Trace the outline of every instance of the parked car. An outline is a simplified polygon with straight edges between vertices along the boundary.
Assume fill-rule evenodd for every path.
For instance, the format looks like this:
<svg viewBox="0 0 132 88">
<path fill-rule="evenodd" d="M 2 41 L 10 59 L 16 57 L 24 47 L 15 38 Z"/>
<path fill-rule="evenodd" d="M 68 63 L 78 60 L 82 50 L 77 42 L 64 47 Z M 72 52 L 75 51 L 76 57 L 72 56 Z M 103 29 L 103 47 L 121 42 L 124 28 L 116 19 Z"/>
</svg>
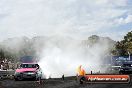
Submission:
<svg viewBox="0 0 132 88">
<path fill-rule="evenodd" d="M 119 74 L 132 74 L 132 64 L 123 64 L 119 69 Z"/>
</svg>

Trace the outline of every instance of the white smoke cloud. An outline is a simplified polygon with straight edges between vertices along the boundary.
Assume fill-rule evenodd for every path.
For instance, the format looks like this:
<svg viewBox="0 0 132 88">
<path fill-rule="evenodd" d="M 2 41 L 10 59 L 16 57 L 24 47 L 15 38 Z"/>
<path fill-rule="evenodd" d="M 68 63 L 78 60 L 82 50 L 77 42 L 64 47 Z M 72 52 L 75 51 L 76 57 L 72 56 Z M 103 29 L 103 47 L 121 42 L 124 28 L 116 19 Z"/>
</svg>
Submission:
<svg viewBox="0 0 132 88">
<path fill-rule="evenodd" d="M 51 37 L 51 39 L 47 40 L 45 46 L 43 48 L 43 52 L 40 53 L 40 59 L 39 63 L 42 69 L 44 74 L 48 77 L 48 76 L 55 77 L 61 77 L 63 73 L 66 76 L 71 76 L 76 75 L 77 69 L 78 66 L 81 65 L 84 67 L 87 73 L 90 73 L 90 71 L 96 72 L 101 71 L 102 73 L 105 68 L 103 68 L 101 67 L 103 60 L 103 56 L 109 52 L 108 49 L 110 47 L 108 41 L 102 40 L 101 40 L 94 45 L 92 46 L 94 47 L 89 47 L 87 46 L 88 40 L 85 45 L 81 40 L 76 40 L 65 37 L 59 36 L 53 36 L 55 37 Z"/>
</svg>

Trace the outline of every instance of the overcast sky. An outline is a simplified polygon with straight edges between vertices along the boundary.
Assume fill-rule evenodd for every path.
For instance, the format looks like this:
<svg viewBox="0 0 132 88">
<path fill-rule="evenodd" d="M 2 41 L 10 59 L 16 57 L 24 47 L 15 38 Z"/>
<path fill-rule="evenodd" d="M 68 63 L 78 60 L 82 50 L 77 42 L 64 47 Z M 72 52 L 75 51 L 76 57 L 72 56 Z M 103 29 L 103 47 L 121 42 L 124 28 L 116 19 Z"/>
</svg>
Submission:
<svg viewBox="0 0 132 88">
<path fill-rule="evenodd" d="M 116 40 L 120 40 L 128 31 L 132 31 L 132 0 L 0 0 L 0 40 L 2 40 L 8 38 L 24 36 L 31 37 L 29 38 L 36 36 L 50 36 L 55 35 L 68 36 L 79 39 L 85 39 L 89 36 L 95 34 L 103 36 L 108 36 Z"/>
</svg>

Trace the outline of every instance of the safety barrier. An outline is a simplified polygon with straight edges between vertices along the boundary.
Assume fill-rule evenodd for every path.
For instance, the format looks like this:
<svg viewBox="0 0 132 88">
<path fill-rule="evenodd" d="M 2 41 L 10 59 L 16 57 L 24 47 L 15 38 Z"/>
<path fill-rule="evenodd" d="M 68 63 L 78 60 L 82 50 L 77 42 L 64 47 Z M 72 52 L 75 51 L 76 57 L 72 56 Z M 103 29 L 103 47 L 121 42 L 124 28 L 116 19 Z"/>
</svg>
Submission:
<svg viewBox="0 0 132 88">
<path fill-rule="evenodd" d="M 0 79 L 7 78 L 9 78 L 13 77 L 15 71 L 13 70 L 0 70 Z"/>
</svg>

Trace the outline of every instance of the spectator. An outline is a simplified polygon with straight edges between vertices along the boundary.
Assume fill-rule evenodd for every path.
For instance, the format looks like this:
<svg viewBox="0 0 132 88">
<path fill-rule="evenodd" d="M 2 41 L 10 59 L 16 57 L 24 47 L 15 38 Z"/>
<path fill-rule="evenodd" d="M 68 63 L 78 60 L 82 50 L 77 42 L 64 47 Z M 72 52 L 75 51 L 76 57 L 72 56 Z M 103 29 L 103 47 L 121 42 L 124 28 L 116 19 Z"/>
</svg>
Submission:
<svg viewBox="0 0 132 88">
<path fill-rule="evenodd" d="M 1 69 L 2 71 L 4 67 L 2 63 L 1 65 Z"/>
<path fill-rule="evenodd" d="M 64 73 L 62 76 L 62 80 L 64 80 Z"/>
</svg>

